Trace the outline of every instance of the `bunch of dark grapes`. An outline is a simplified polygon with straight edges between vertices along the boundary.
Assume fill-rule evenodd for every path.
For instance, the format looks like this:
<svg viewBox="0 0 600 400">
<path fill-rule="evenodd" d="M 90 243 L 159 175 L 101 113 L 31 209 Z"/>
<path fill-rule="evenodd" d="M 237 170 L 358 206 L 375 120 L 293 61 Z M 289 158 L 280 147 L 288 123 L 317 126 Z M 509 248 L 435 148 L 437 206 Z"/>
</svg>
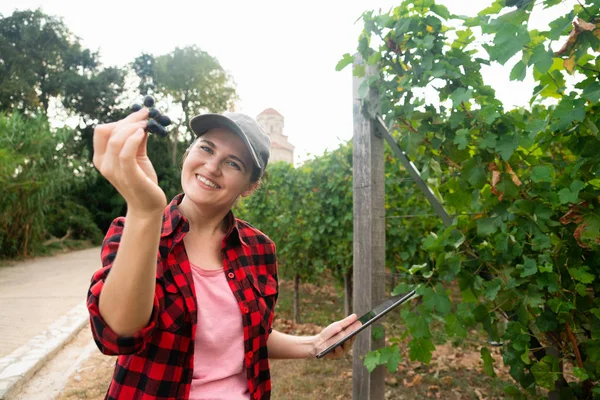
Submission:
<svg viewBox="0 0 600 400">
<path fill-rule="evenodd" d="M 143 101 L 143 105 L 149 109 L 149 119 L 146 130 L 151 133 L 160 135 L 162 137 L 166 137 L 167 135 L 166 127 L 171 124 L 170 118 L 166 115 L 162 115 L 158 109 L 154 107 L 155 101 L 153 97 L 149 95 L 146 95 Z M 136 112 L 142 109 L 142 105 L 138 104 L 134 104 L 131 108 L 132 112 Z"/>
</svg>

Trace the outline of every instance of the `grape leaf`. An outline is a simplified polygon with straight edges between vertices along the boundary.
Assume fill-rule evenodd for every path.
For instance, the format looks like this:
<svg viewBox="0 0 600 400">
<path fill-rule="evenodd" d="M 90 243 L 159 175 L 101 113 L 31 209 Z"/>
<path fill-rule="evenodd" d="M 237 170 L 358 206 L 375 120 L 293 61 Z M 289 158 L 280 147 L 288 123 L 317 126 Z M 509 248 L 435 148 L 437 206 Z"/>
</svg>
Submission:
<svg viewBox="0 0 600 400">
<path fill-rule="evenodd" d="M 524 262 L 523 267 L 524 271 L 521 273 L 520 277 L 523 277 L 522 278 L 536 274 L 538 272 L 537 265 L 536 261 L 527 257 L 524 257 Z"/>
<path fill-rule="evenodd" d="M 364 363 L 365 366 L 370 373 L 372 373 L 375 368 L 379 365 L 380 352 L 378 351 L 371 351 L 365 356 Z"/>
<path fill-rule="evenodd" d="M 531 177 L 534 182 L 538 183 L 543 182 L 553 182 L 555 178 L 555 172 L 554 168 L 550 165 L 543 165 L 539 166 L 532 167 Z"/>
<path fill-rule="evenodd" d="M 572 268 L 570 270 L 571 276 L 576 280 L 582 283 L 587 284 L 591 283 L 595 280 L 595 276 L 594 275 L 589 273 L 589 268 L 586 266 L 580 266 L 582 267 Z"/>
<path fill-rule="evenodd" d="M 419 361 L 427 364 L 431 361 L 432 353 L 435 349 L 434 345 L 430 339 L 418 338 L 419 339 L 414 339 L 409 342 L 409 346 L 410 350 L 409 354 L 411 361 Z"/>
<path fill-rule="evenodd" d="M 521 60 L 514 65 L 514 66 L 510 73 L 510 80 L 517 81 L 522 81 L 524 80 L 526 76 L 527 68 L 526 64 Z"/>
<path fill-rule="evenodd" d="M 335 66 L 336 71 L 340 71 L 344 69 L 347 66 L 353 63 L 354 59 L 354 57 L 348 53 L 344 54 L 342 59 L 337 63 L 336 68 Z"/>
<path fill-rule="evenodd" d="M 496 375 L 493 366 L 494 361 L 488 348 L 484 347 L 482 347 L 480 351 L 483 362 L 483 367 L 484 371 L 487 375 L 491 377 L 495 377 Z"/>
</svg>

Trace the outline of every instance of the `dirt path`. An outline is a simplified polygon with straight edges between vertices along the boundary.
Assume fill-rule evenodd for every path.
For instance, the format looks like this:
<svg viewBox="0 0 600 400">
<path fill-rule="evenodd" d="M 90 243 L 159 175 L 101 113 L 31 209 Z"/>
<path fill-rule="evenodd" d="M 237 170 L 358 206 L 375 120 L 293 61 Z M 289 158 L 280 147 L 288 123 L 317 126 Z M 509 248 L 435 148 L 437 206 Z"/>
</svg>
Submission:
<svg viewBox="0 0 600 400">
<path fill-rule="evenodd" d="M 15 394 L 11 397 L 15 400 L 52 400 L 57 398 L 70 380 L 75 381 L 79 375 L 82 365 L 86 363 L 91 356 L 101 355 L 92 339 L 89 328 L 86 326 L 73 339 L 73 340 L 60 351 L 47 363 Z"/>
<path fill-rule="evenodd" d="M 50 257 L 40 258 L 19 262 L 0 267 L 0 358 L 9 354 L 17 348 L 25 344 L 30 339 L 43 331 L 56 320 L 65 314 L 79 303 L 84 302 L 91 277 L 94 271 L 100 267 L 100 257 L 99 248 L 91 248 Z"/>
</svg>

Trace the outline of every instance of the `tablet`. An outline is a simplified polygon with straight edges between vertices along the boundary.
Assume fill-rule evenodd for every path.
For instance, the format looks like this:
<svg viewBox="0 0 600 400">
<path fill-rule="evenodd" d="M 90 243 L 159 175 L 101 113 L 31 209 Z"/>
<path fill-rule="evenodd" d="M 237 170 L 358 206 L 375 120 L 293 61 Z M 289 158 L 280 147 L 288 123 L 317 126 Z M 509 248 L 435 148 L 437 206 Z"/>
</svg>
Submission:
<svg viewBox="0 0 600 400">
<path fill-rule="evenodd" d="M 353 331 L 340 340 L 318 354 L 316 357 L 321 358 L 366 328 L 378 320 L 393 309 L 411 299 L 416 294 L 415 290 L 411 290 L 409 293 L 394 296 L 388 299 L 362 316 L 358 319 L 362 324 L 359 328 Z"/>
</svg>

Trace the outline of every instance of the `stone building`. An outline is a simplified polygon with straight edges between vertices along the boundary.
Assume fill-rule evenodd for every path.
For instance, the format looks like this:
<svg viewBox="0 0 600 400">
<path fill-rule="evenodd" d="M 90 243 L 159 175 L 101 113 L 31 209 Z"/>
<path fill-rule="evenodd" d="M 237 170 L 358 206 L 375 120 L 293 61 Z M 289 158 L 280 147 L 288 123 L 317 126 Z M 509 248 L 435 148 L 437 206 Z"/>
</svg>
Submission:
<svg viewBox="0 0 600 400">
<path fill-rule="evenodd" d="M 271 155 L 269 161 L 271 163 L 282 161 L 293 164 L 294 156 L 294 146 L 288 142 L 288 137 L 283 134 L 284 118 L 281 114 L 272 108 L 268 108 L 262 112 L 257 117 L 257 121 L 266 133 L 270 136 L 271 142 Z"/>
</svg>

